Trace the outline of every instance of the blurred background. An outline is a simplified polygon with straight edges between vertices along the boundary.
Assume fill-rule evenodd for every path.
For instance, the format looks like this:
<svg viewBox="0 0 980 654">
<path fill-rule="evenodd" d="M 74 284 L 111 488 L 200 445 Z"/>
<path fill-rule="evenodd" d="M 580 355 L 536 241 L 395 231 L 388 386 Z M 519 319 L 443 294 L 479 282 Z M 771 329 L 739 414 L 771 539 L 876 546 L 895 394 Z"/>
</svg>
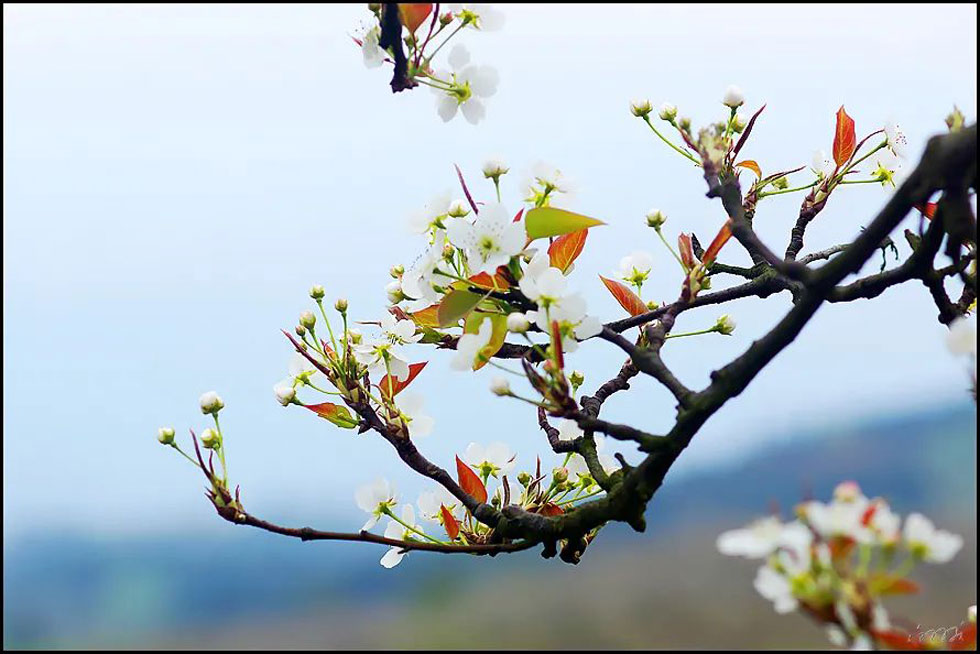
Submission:
<svg viewBox="0 0 980 654">
<path fill-rule="evenodd" d="M 814 149 L 830 150 L 835 110 L 844 103 L 863 134 L 895 119 L 908 135 L 910 166 L 954 104 L 976 119 L 976 5 L 806 6 L 506 5 L 503 31 L 462 35 L 476 62 L 494 65 L 502 77 L 483 124 L 442 123 L 425 88 L 392 96 L 388 70 L 366 70 L 350 37 L 371 17 L 363 5 L 4 5 L 4 583 L 4 647 L 823 647 L 824 633 L 800 616 L 779 616 L 752 590 L 753 563 L 724 558 L 713 549 L 716 534 L 776 508 L 787 514 L 803 497 L 827 498 L 838 480 L 853 479 L 903 513 L 921 511 L 968 541 L 952 563 L 918 571 L 924 594 L 888 606 L 923 627 L 956 625 L 976 598 L 976 413 L 967 389 L 966 363 L 948 354 L 926 290 L 913 284 L 890 290 L 874 301 L 824 307 L 796 342 L 702 430 L 651 504 L 644 535 L 618 525 L 605 529 L 577 568 L 528 553 L 496 559 L 412 554 L 392 572 L 377 565 L 385 548 L 345 543 L 299 543 L 217 520 L 194 469 L 155 442 L 156 427 L 203 428 L 197 397 L 212 388 L 222 394 L 230 473 L 251 513 L 281 523 L 354 531 L 364 522 L 352 499 L 355 487 L 382 475 L 394 480 L 407 502 L 426 489 L 379 439 L 342 432 L 304 412 L 279 408 L 270 389 L 285 374 L 290 349 L 277 330 L 293 326 L 313 282 L 349 299 L 355 319 L 373 319 L 384 309 L 388 267 L 412 262 L 424 245 L 406 229 L 408 215 L 441 190 L 458 191 L 452 164 L 458 162 L 478 195 L 488 193 L 478 168 L 491 155 L 509 162 L 503 201 L 517 210 L 522 175 L 538 160 L 550 161 L 577 182 L 571 208 L 603 219 L 571 278 L 597 313 L 611 320 L 622 312 L 596 280 L 634 248 L 655 253 L 651 298 L 673 298 L 680 279 L 642 219 L 652 206 L 668 214 L 667 234 L 690 230 L 709 241 L 723 219 L 699 177 L 628 112 L 630 98 L 673 102 L 699 126 L 724 115 L 719 99 L 729 83 L 743 87 L 749 109 L 769 103 L 745 153 L 769 171 L 809 164 Z M 455 374 L 440 351 L 417 381 L 437 428 L 419 447 L 444 467 L 472 441 L 506 440 L 524 467 L 553 460 L 529 410 L 494 399 L 485 391 L 491 372 Z M 734 336 L 673 341 L 664 356 L 685 382 L 696 387 L 772 325 L 790 304 L 781 296 L 726 306 L 739 325 Z M 809 231 L 808 251 L 849 240 L 883 203 L 888 192 L 872 185 L 843 189 Z M 662 430 L 673 415 L 670 395 L 643 380 L 607 404 L 609 418 Z M 755 218 L 763 240 L 784 244 L 799 197 L 768 199 Z M 620 354 L 599 343 L 574 354 L 589 391 L 619 369 Z M 707 328 L 721 310 L 684 313 L 677 329 Z M 740 251 L 726 251 L 728 263 L 743 264 Z"/>
</svg>

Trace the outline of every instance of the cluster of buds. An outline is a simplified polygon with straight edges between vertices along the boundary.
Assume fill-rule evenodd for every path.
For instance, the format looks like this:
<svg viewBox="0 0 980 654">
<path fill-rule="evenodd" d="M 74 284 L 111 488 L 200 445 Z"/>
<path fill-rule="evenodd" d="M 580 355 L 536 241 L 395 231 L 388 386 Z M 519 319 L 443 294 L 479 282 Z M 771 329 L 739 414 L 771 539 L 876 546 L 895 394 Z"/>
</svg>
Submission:
<svg viewBox="0 0 980 654">
<path fill-rule="evenodd" d="M 801 610 L 823 625 L 833 644 L 863 648 L 878 646 L 900 646 L 912 642 L 911 635 L 891 621 L 882 601 L 887 596 L 918 592 L 918 588 L 908 577 L 918 562 L 940 564 L 950 561 L 963 546 L 963 538 L 937 528 L 923 514 L 911 513 L 902 521 L 882 498 L 867 498 L 855 482 L 843 482 L 836 487 L 831 502 L 809 501 L 797 506 L 795 520 L 783 522 L 777 517 L 762 518 L 746 527 L 721 534 L 716 543 L 722 554 L 764 560 L 754 581 L 755 589 L 773 604 L 778 613 Z"/>
</svg>

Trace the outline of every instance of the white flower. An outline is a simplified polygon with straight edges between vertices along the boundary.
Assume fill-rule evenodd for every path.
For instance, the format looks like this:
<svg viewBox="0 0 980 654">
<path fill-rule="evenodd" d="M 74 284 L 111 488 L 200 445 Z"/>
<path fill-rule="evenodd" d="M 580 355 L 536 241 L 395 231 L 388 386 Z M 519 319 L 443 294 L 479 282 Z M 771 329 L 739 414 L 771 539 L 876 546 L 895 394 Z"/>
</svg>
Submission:
<svg viewBox="0 0 980 654">
<path fill-rule="evenodd" d="M 727 88 L 723 97 L 723 104 L 733 109 L 734 109 L 744 104 L 744 96 L 741 90 L 738 86 L 732 85 Z"/>
<path fill-rule="evenodd" d="M 221 398 L 212 390 L 201 395 L 199 399 L 200 408 L 203 414 L 216 414 L 225 406 Z"/>
<path fill-rule="evenodd" d="M 672 121 L 676 118 L 678 110 L 676 106 L 670 103 L 666 102 L 661 105 L 659 112 L 659 117 L 663 120 L 668 121 Z"/>
<path fill-rule="evenodd" d="M 884 128 L 887 146 L 894 154 L 901 158 L 905 158 L 907 153 L 907 140 L 904 133 L 897 124 L 893 122 L 889 122 Z"/>
<path fill-rule="evenodd" d="M 584 432 L 575 420 L 564 418 L 560 418 L 557 423 L 558 435 L 559 440 L 564 441 L 571 441 L 584 436 Z"/>
<path fill-rule="evenodd" d="M 435 422 L 433 418 L 422 413 L 425 398 L 420 394 L 412 391 L 404 391 L 395 396 L 395 404 L 408 426 L 412 436 L 418 438 L 428 436 L 432 431 Z"/>
<path fill-rule="evenodd" d="M 954 320 L 950 326 L 949 331 L 946 337 L 946 343 L 949 351 L 955 355 L 969 355 L 975 358 L 977 355 L 977 331 L 976 318 L 972 316 L 961 316 Z"/>
<path fill-rule="evenodd" d="M 531 175 L 536 182 L 547 189 L 555 190 L 567 194 L 571 189 L 571 183 L 558 168 L 545 162 L 539 161 L 532 166 Z"/>
<path fill-rule="evenodd" d="M 422 210 L 417 211 L 410 215 L 409 220 L 409 227 L 412 232 L 418 234 L 423 234 L 441 226 L 443 220 L 448 213 L 451 201 L 451 196 L 449 192 L 444 192 L 432 198 L 425 206 Z"/>
<path fill-rule="evenodd" d="M 410 372 L 408 363 L 402 358 L 394 345 L 386 340 L 354 345 L 353 353 L 357 362 L 368 367 L 369 371 L 388 373 L 390 369 L 391 375 L 401 381 L 407 380 Z"/>
<path fill-rule="evenodd" d="M 524 333 L 530 328 L 530 322 L 524 314 L 520 312 L 514 312 L 507 315 L 506 323 L 508 331 L 514 333 Z"/>
<path fill-rule="evenodd" d="M 445 241 L 444 231 L 437 230 L 435 240 L 413 267 L 402 275 L 401 282 L 401 289 L 410 299 L 405 302 L 404 306 L 406 310 L 412 312 L 421 310 L 439 302 L 440 293 L 434 289 L 433 284 L 438 284 L 438 265 L 442 259 L 442 248 Z"/>
<path fill-rule="evenodd" d="M 442 120 L 447 122 L 455 116 L 458 109 L 462 111 L 465 119 L 472 124 L 478 123 L 485 115 L 485 109 L 482 100 L 495 94 L 500 76 L 492 66 L 484 65 L 467 65 L 469 61 L 469 53 L 462 44 L 457 44 L 449 53 L 449 62 L 453 69 L 453 73 L 437 72 L 435 78 L 449 81 L 451 89 L 447 90 L 432 88 L 438 94 L 437 111 Z"/>
<path fill-rule="evenodd" d="M 395 520 L 391 520 L 385 530 L 384 535 L 387 538 L 397 540 L 410 540 L 415 538 L 417 534 L 413 531 Z M 382 566 L 389 569 L 397 565 L 407 553 L 400 546 L 392 546 L 380 560 Z M 415 516 L 414 507 L 410 504 L 402 506 L 402 522 L 417 530 L 418 528 Z"/>
<path fill-rule="evenodd" d="M 422 518 L 434 522 L 442 524 L 441 506 L 445 506 L 455 518 L 461 519 L 463 514 L 463 508 L 461 502 L 446 489 L 440 486 L 435 491 L 426 491 L 420 494 L 417 502 Z"/>
<path fill-rule="evenodd" d="M 450 367 L 455 370 L 464 371 L 473 369 L 478 363 L 481 350 L 489 344 L 492 334 L 492 321 L 484 320 L 480 325 L 477 334 L 463 334 L 459 339 L 456 346 L 456 352 L 450 362 Z"/>
<path fill-rule="evenodd" d="M 379 46 L 380 32 L 380 28 L 376 26 L 367 32 L 362 39 L 362 45 L 361 46 L 364 63 L 366 67 L 371 68 L 381 66 L 385 57 L 385 53 Z"/>
<path fill-rule="evenodd" d="M 832 174 L 836 168 L 835 163 L 827 157 L 826 153 L 822 150 L 819 150 L 814 153 L 811 164 L 811 168 L 816 175 L 821 178 L 826 178 Z"/>
<path fill-rule="evenodd" d="M 508 380 L 502 377 L 494 377 L 491 381 L 490 388 L 491 392 L 499 396 L 506 396 L 511 395 L 512 392 Z"/>
<path fill-rule="evenodd" d="M 536 318 L 539 328 L 547 332 L 550 328 L 547 324 L 548 319 L 558 322 L 562 340 L 562 346 L 565 352 L 574 352 L 578 346 L 578 342 L 598 335 L 602 330 L 602 323 L 597 317 L 588 315 L 586 301 L 580 293 L 574 293 L 561 298 L 550 306 L 546 316 L 544 311 L 537 312 Z"/>
<path fill-rule="evenodd" d="M 623 257 L 620 261 L 617 275 L 623 280 L 636 285 L 641 285 L 648 277 L 653 264 L 653 258 L 648 252 L 642 251 L 636 251 L 631 254 Z"/>
<path fill-rule="evenodd" d="M 275 385 L 273 389 L 278 402 L 284 406 L 287 406 L 295 400 L 296 392 L 292 382 L 288 380 L 285 380 Z"/>
<path fill-rule="evenodd" d="M 355 500 L 358 507 L 371 515 L 361 530 L 366 531 L 375 526 L 382 515 L 386 514 L 397 502 L 394 486 L 387 479 L 379 478 L 374 481 L 358 488 L 355 494 Z"/>
<path fill-rule="evenodd" d="M 634 116 L 641 117 L 648 115 L 652 110 L 652 105 L 648 99 L 633 99 L 630 104 L 630 108 L 631 112 Z"/>
<path fill-rule="evenodd" d="M 811 550 L 814 538 L 811 528 L 797 520 L 783 525 L 777 541 L 777 560 L 787 574 L 793 577 L 805 574 L 810 570 L 813 558 Z"/>
<path fill-rule="evenodd" d="M 463 458 L 467 463 L 476 468 L 486 476 L 491 475 L 495 477 L 507 474 L 513 470 L 516 464 L 516 457 L 507 444 L 498 441 L 492 443 L 485 447 L 472 441 L 464 452 Z"/>
<path fill-rule="evenodd" d="M 804 514 L 807 522 L 819 534 L 826 539 L 831 539 L 837 537 L 850 538 L 860 543 L 868 543 L 872 541 L 874 535 L 863 522 L 864 515 L 869 506 L 869 500 L 862 495 L 859 499 L 847 502 L 835 501 L 829 504 L 824 504 L 818 501 L 811 501 L 804 504 Z"/>
<path fill-rule="evenodd" d="M 406 296 L 402 288 L 400 279 L 396 279 L 385 286 L 386 295 L 389 302 L 394 305 L 399 303 L 406 298 Z"/>
<path fill-rule="evenodd" d="M 292 381 L 315 386 L 322 388 L 329 383 L 325 375 L 304 356 L 298 352 L 294 352 L 290 357 L 287 367 L 288 373 Z"/>
<path fill-rule="evenodd" d="M 621 465 L 615 457 L 605 452 L 607 441 L 606 437 L 599 435 L 594 435 L 593 438 L 596 444 L 596 451 L 600 464 L 608 475 L 621 468 Z"/>
<path fill-rule="evenodd" d="M 736 327 L 736 321 L 727 314 L 724 314 L 718 318 L 714 327 L 716 331 L 724 335 L 731 335 L 734 331 Z"/>
<path fill-rule="evenodd" d="M 730 556 L 740 556 L 751 559 L 764 558 L 773 552 L 778 545 L 783 532 L 783 526 L 780 520 L 771 516 L 754 521 L 744 528 L 727 531 L 718 536 L 716 545 L 720 553 Z"/>
<path fill-rule="evenodd" d="M 486 203 L 473 224 L 464 219 L 455 220 L 449 225 L 447 232 L 450 242 L 455 246 L 466 251 L 467 257 L 474 273 L 485 272 L 493 274 L 498 266 L 505 265 L 523 249 L 527 239 L 523 221 L 514 222 L 508 211 L 500 203 Z"/>
<path fill-rule="evenodd" d="M 497 158 L 492 158 L 485 162 L 481 170 L 486 178 L 497 178 L 509 172 L 509 167 L 501 160 Z"/>
<path fill-rule="evenodd" d="M 903 535 L 907 545 L 913 554 L 927 562 L 934 563 L 945 563 L 951 560 L 963 546 L 963 539 L 958 535 L 936 528 L 930 520 L 920 513 L 912 513 L 906 517 Z"/>
<path fill-rule="evenodd" d="M 754 580 L 753 585 L 758 593 L 772 602 L 777 613 L 783 614 L 791 612 L 797 608 L 798 602 L 793 594 L 790 582 L 787 578 L 768 565 L 760 567 Z"/>
<path fill-rule="evenodd" d="M 561 270 L 550 266 L 550 258 L 547 252 L 542 250 L 537 252 L 525 268 L 524 273 L 519 283 L 520 290 L 526 297 L 540 306 L 546 306 L 560 299 L 564 293 L 567 282 Z"/>
<path fill-rule="evenodd" d="M 450 4 L 447 9 L 456 16 L 461 17 L 466 24 L 482 31 L 495 31 L 501 29 L 505 21 L 505 17 L 503 13 L 487 4 Z"/>
<path fill-rule="evenodd" d="M 389 311 L 380 318 L 380 325 L 383 335 L 391 343 L 395 345 L 412 344 L 418 342 L 423 336 L 421 333 L 415 334 L 416 329 L 415 324 L 412 320 L 398 320 Z"/>
</svg>

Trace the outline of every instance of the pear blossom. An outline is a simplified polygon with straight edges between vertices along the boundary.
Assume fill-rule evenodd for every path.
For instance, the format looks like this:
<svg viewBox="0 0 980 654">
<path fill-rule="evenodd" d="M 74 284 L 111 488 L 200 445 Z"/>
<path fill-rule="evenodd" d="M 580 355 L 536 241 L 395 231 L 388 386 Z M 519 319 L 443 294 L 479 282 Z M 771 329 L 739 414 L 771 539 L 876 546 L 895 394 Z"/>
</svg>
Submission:
<svg viewBox="0 0 980 654">
<path fill-rule="evenodd" d="M 417 534 L 413 529 L 418 530 L 414 509 L 411 504 L 407 504 L 402 507 L 402 514 L 401 518 L 404 525 L 395 520 L 391 520 L 383 533 L 386 538 L 405 541 L 414 539 Z M 380 561 L 382 566 L 389 569 L 399 564 L 407 553 L 401 546 L 391 546 Z"/>
<path fill-rule="evenodd" d="M 369 68 L 373 68 L 381 66 L 386 55 L 379 45 L 380 37 L 380 28 L 376 26 L 366 32 L 361 40 L 361 47 L 364 65 Z"/>
<path fill-rule="evenodd" d="M 945 563 L 951 560 L 963 546 L 963 539 L 958 535 L 936 528 L 928 518 L 918 513 L 913 513 L 907 516 L 903 531 L 903 537 L 907 545 L 914 555 L 929 563 Z"/>
<path fill-rule="evenodd" d="M 416 327 L 413 321 L 406 319 L 398 320 L 392 313 L 385 313 L 380 320 L 380 327 L 385 338 L 393 344 L 397 345 L 412 344 L 418 342 L 424 336 L 420 333 L 416 334 Z"/>
<path fill-rule="evenodd" d="M 464 217 L 470 213 L 470 210 L 466 201 L 457 199 L 452 202 L 448 210 L 448 215 L 455 218 L 459 218 Z"/>
<path fill-rule="evenodd" d="M 879 543 L 889 545 L 896 543 L 900 536 L 901 518 L 895 514 L 884 500 L 877 498 L 872 501 L 871 506 L 867 511 L 867 525 Z"/>
<path fill-rule="evenodd" d="M 570 182 L 559 169 L 552 165 L 542 161 L 538 161 L 532 166 L 531 175 L 534 180 L 546 189 L 553 190 L 564 193 L 569 193 L 572 186 Z"/>
<path fill-rule="evenodd" d="M 453 516 L 460 520 L 463 517 L 464 509 L 461 502 L 446 489 L 441 486 L 432 491 L 425 491 L 420 494 L 417 503 L 422 518 L 432 522 L 442 524 L 443 518 L 441 512 L 441 507 L 445 506 Z"/>
<path fill-rule="evenodd" d="M 287 406 L 295 401 L 296 395 L 295 388 L 291 382 L 287 380 L 285 380 L 275 385 L 273 389 L 278 402 L 284 406 Z"/>
<path fill-rule="evenodd" d="M 326 376 L 309 360 L 299 352 L 295 352 L 291 355 L 286 369 L 293 384 L 298 383 L 320 387 L 322 388 L 328 382 Z"/>
<path fill-rule="evenodd" d="M 210 391 L 201 395 L 199 399 L 199 404 L 203 414 L 217 414 L 225 405 L 220 397 L 215 391 Z"/>
<path fill-rule="evenodd" d="M 510 473 L 515 467 L 516 456 L 507 444 L 498 441 L 491 443 L 485 447 L 472 441 L 465 450 L 463 458 L 467 463 L 475 468 L 485 476 L 497 477 Z"/>
<path fill-rule="evenodd" d="M 500 158 L 491 158 L 485 162 L 482 168 L 482 171 L 486 179 L 495 179 L 509 172 L 509 168 Z"/>
<path fill-rule="evenodd" d="M 512 394 L 511 388 L 507 379 L 502 377 L 494 377 L 491 381 L 490 388 L 491 392 L 499 396 L 507 396 Z"/>
<path fill-rule="evenodd" d="M 620 260 L 617 276 L 627 282 L 640 287 L 648 277 L 653 264 L 653 258 L 648 252 L 642 251 L 636 251 L 624 257 Z"/>
<path fill-rule="evenodd" d="M 496 203 L 486 203 L 473 223 L 463 219 L 457 219 L 448 226 L 447 232 L 450 242 L 455 246 L 465 251 L 473 273 L 486 272 L 493 274 L 498 266 L 505 265 L 524 248 L 526 237 L 523 221 L 514 222 L 511 215 L 503 205 Z"/>
<path fill-rule="evenodd" d="M 884 128 L 887 146 L 897 157 L 905 158 L 907 153 L 907 139 L 904 133 L 897 124 L 893 122 L 888 122 Z"/>
<path fill-rule="evenodd" d="M 444 122 L 449 122 L 460 109 L 465 119 L 472 124 L 478 123 L 486 115 L 482 99 L 496 94 L 499 76 L 495 68 L 487 65 L 469 65 L 469 54 L 464 46 L 458 44 L 450 51 L 448 60 L 452 69 L 452 73 L 438 72 L 434 75 L 438 79 L 447 80 L 452 87 L 448 90 L 432 87 L 434 92 L 438 95 L 437 112 Z"/>
<path fill-rule="evenodd" d="M 670 103 L 666 102 L 661 105 L 658 116 L 661 119 L 668 122 L 672 122 L 676 118 L 678 111 L 677 107 Z"/>
<path fill-rule="evenodd" d="M 630 109 L 632 114 L 637 117 L 647 116 L 652 110 L 652 105 L 648 99 L 633 99 L 630 104 Z"/>
<path fill-rule="evenodd" d="M 448 9 L 453 15 L 458 17 L 466 24 L 482 31 L 496 31 L 502 28 L 505 21 L 504 13 L 487 4 L 448 4 Z"/>
<path fill-rule="evenodd" d="M 442 226 L 442 221 L 449 212 L 451 201 L 451 196 L 448 191 L 439 194 L 435 196 L 426 204 L 424 208 L 415 212 L 410 215 L 408 223 L 410 229 L 413 233 L 420 234 L 424 234 L 434 229 Z"/>
<path fill-rule="evenodd" d="M 722 100 L 723 104 L 730 108 L 734 109 L 744 104 L 744 96 L 739 86 L 731 85 L 726 90 Z"/>
<path fill-rule="evenodd" d="M 592 437 L 596 445 L 596 451 L 599 462 L 603 469 L 607 474 L 611 474 L 622 467 L 620 463 L 616 458 L 605 451 L 607 443 L 609 442 L 607 438 L 601 435 L 596 434 Z"/>
<path fill-rule="evenodd" d="M 557 321 L 562 340 L 562 346 L 565 352 L 574 352 L 578 347 L 578 342 L 598 335 L 602 330 L 602 323 L 597 317 L 588 315 L 586 301 L 580 293 L 573 293 L 554 299 L 548 296 L 540 296 L 539 301 L 543 298 L 548 301 L 547 310 L 530 311 L 525 314 L 529 320 L 533 319 L 541 330 L 550 333 L 551 328 L 550 321 Z M 544 282 L 550 282 L 549 276 Z"/>
<path fill-rule="evenodd" d="M 819 150 L 814 153 L 811 164 L 811 169 L 819 178 L 824 179 L 832 175 L 836 167 L 835 163 L 829 158 L 823 150 Z"/>
<path fill-rule="evenodd" d="M 714 327 L 717 332 L 724 335 L 731 335 L 734 331 L 736 327 L 736 322 L 729 314 L 724 314 L 718 318 Z"/>
<path fill-rule="evenodd" d="M 419 393 L 411 391 L 404 391 L 395 396 L 395 404 L 402 417 L 408 425 L 410 432 L 413 437 L 419 438 L 427 436 L 431 433 L 434 426 L 435 420 L 422 412 L 424 404 L 424 397 Z"/>
<path fill-rule="evenodd" d="M 751 559 L 765 558 L 776 549 L 783 531 L 783 524 L 778 518 L 771 516 L 754 521 L 744 528 L 727 531 L 717 537 L 716 546 L 720 553 L 730 556 L 740 556 Z"/>
<path fill-rule="evenodd" d="M 575 420 L 565 418 L 561 418 L 557 421 L 558 437 L 560 441 L 571 441 L 584 436 L 584 432 Z"/>
<path fill-rule="evenodd" d="M 772 602 L 777 613 L 784 614 L 794 611 L 798 606 L 798 602 L 793 593 L 790 580 L 768 565 L 763 565 L 757 572 L 753 585 L 757 592 L 766 599 Z"/>
<path fill-rule="evenodd" d="M 975 316 L 962 316 L 955 319 L 950 326 L 946 339 L 946 343 L 950 352 L 955 355 L 969 355 L 976 358 L 977 354 L 977 326 Z"/>
<path fill-rule="evenodd" d="M 873 539 L 873 534 L 862 521 L 869 504 L 867 498 L 862 497 L 856 500 L 847 502 L 835 501 L 829 504 L 825 504 L 818 501 L 811 501 L 804 504 L 803 513 L 808 524 L 823 538 L 830 539 L 837 537 L 850 538 L 862 543 L 870 543 Z"/>
<path fill-rule="evenodd" d="M 355 500 L 358 507 L 371 515 L 368 520 L 360 530 L 364 531 L 369 530 L 375 526 L 381 517 L 397 504 L 397 498 L 394 486 L 385 478 L 379 478 L 374 481 L 358 488 L 355 494 Z"/>
<path fill-rule="evenodd" d="M 560 299 L 564 294 L 567 284 L 565 277 L 561 270 L 550 266 L 550 259 L 547 251 L 538 251 L 525 268 L 524 273 L 519 283 L 520 290 L 526 297 L 542 307 L 546 307 Z M 530 320 L 530 316 L 525 316 Z"/>
<path fill-rule="evenodd" d="M 405 272 L 401 279 L 401 290 L 407 297 L 404 306 L 407 311 L 413 312 L 421 310 L 439 302 L 440 294 L 433 286 L 439 282 L 437 278 L 439 273 L 438 266 L 442 259 L 442 247 L 445 240 L 445 236 L 443 230 L 437 230 L 435 241 L 427 249 L 411 269 Z"/>
<path fill-rule="evenodd" d="M 395 345 L 387 340 L 377 340 L 372 342 L 362 343 L 353 346 L 353 353 L 356 361 L 367 367 L 369 371 L 387 374 L 390 370 L 391 375 L 401 381 L 407 380 L 410 372 L 408 363 L 401 356 Z"/>
<path fill-rule="evenodd" d="M 459 339 L 456 345 L 456 352 L 450 362 L 450 367 L 455 370 L 463 371 L 470 370 L 478 363 L 481 350 L 489 344 L 492 334 L 492 321 L 484 320 L 480 325 L 476 334 L 464 333 Z"/>
</svg>

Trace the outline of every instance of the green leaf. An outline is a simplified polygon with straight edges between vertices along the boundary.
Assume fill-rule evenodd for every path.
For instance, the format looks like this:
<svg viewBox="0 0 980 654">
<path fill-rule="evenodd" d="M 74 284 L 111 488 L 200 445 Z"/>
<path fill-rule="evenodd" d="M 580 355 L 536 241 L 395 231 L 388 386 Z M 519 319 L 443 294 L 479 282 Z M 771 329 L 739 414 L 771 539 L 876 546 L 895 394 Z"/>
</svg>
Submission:
<svg viewBox="0 0 980 654">
<path fill-rule="evenodd" d="M 558 236 L 606 224 L 602 221 L 569 211 L 552 207 L 538 207 L 528 211 L 525 217 L 525 226 L 527 234 L 530 239 Z"/>
<path fill-rule="evenodd" d="M 456 326 L 459 320 L 471 312 L 483 298 L 484 296 L 463 290 L 453 290 L 446 294 L 439 306 L 437 315 L 440 327 L 445 327 Z"/>
<path fill-rule="evenodd" d="M 322 403 L 311 405 L 303 405 L 308 409 L 339 427 L 346 429 L 353 429 L 359 425 L 359 420 L 354 417 L 346 407 L 330 403 Z"/>
</svg>

